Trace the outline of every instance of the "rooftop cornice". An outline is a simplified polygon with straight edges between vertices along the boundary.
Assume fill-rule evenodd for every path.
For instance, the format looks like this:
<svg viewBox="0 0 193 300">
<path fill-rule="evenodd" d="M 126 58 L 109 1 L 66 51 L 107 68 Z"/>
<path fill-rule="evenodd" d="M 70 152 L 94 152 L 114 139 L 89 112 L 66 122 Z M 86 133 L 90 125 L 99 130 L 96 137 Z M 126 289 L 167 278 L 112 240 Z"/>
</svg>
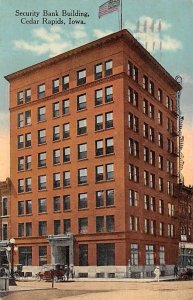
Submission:
<svg viewBox="0 0 193 300">
<path fill-rule="evenodd" d="M 123 29 L 123 30 L 116 32 L 94 41 L 66 52 L 33 65 L 15 72 L 5 76 L 5 79 L 10 82 L 15 79 L 30 73 L 30 72 L 37 71 L 42 68 L 51 65 L 55 64 L 60 61 L 79 54 L 85 51 L 91 50 L 92 48 L 101 47 L 114 41 L 123 39 L 127 43 L 128 47 L 134 49 L 141 58 L 146 59 L 154 69 L 156 68 L 160 76 L 165 80 L 177 91 L 182 89 L 181 85 L 168 73 L 150 53 L 135 39 L 131 33 L 129 33 L 127 29 Z"/>
</svg>

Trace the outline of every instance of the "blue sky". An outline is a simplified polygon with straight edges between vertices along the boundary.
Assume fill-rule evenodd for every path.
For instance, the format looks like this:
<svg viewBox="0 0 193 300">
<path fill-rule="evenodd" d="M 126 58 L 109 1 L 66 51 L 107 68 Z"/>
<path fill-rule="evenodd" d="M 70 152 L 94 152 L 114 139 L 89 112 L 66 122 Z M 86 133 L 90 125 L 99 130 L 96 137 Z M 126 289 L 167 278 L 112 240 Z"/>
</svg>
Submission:
<svg viewBox="0 0 193 300">
<path fill-rule="evenodd" d="M 0 93 L 1 97 L 0 106 L 0 143 L 3 138 L 3 144 L 9 145 L 4 136 L 9 127 L 8 116 L 8 83 L 5 81 L 4 76 L 15 71 L 36 63 L 85 43 L 101 37 L 109 33 L 114 32 L 119 30 L 119 14 L 115 12 L 98 19 L 98 7 L 103 4 L 105 0 L 16 0 L 0 0 L 0 71 Z M 181 98 L 181 109 L 185 117 L 184 127 L 185 143 L 184 153 L 187 159 L 184 167 L 189 169 L 190 174 L 193 174 L 193 168 L 189 167 L 188 159 L 191 159 L 185 154 L 192 152 L 193 141 L 192 136 L 192 128 L 193 120 L 192 116 L 193 106 L 192 102 L 193 88 L 193 40 L 192 36 L 193 20 L 193 0 L 123 0 L 123 27 L 128 29 L 147 49 L 169 72 L 172 76 L 181 75 L 183 78 L 183 90 Z M 78 10 L 82 12 L 88 12 L 89 17 L 75 18 L 76 20 L 81 19 L 87 24 L 82 25 L 68 24 L 68 17 L 61 17 L 67 23 L 58 25 L 41 24 L 43 10 L 47 10 L 51 12 L 66 10 L 70 12 L 72 10 Z M 34 20 L 39 19 L 39 24 L 21 24 L 21 17 L 15 16 L 17 10 L 24 12 L 40 12 L 40 16 Z M 5 158 L 0 156 L 0 164 L 1 168 Z M 158 30 L 160 20 L 161 22 L 161 31 Z M 49 20 L 55 19 L 60 17 L 49 17 Z M 144 33 L 144 23 L 147 29 Z M 137 21 L 140 25 L 137 30 Z M 152 24 L 154 24 L 154 29 L 152 32 Z M 160 40 L 162 45 L 160 51 Z M 193 175 L 191 180 L 193 184 Z"/>
</svg>

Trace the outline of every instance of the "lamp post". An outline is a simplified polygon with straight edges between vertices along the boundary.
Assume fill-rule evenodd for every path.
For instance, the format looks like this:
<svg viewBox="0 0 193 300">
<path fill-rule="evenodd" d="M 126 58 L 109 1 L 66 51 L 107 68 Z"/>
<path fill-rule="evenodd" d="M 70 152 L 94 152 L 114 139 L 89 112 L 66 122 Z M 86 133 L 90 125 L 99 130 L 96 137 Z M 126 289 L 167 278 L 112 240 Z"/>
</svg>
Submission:
<svg viewBox="0 0 193 300">
<path fill-rule="evenodd" d="M 13 238 L 12 237 L 9 241 L 9 243 L 7 249 L 10 254 L 10 266 L 11 264 L 10 273 L 10 277 L 9 284 L 12 285 L 16 285 L 14 273 L 14 251 L 16 247 L 15 246 L 15 239 Z"/>
<path fill-rule="evenodd" d="M 185 260 L 185 254 L 184 256 L 185 252 L 185 245 L 182 241 L 181 245 L 182 253 L 182 267 L 184 272 L 184 270 L 185 265 L 184 267 Z"/>
</svg>

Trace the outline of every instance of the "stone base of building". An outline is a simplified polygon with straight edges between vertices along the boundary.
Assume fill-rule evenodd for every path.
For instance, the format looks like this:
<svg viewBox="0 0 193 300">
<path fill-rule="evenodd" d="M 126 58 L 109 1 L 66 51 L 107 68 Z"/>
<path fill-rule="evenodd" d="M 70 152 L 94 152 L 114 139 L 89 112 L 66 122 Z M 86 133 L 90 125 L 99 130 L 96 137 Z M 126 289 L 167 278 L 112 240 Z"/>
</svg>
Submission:
<svg viewBox="0 0 193 300">
<path fill-rule="evenodd" d="M 78 278 L 133 278 L 151 278 L 155 276 L 154 273 L 155 266 L 130 266 L 132 267 L 126 266 L 83 266 L 85 267 L 78 266 L 74 266 L 75 277 Z M 42 267 L 38 266 L 25 266 L 24 265 L 23 270 L 25 276 L 35 276 L 38 272 L 42 270 Z M 173 275 L 174 265 L 162 265 L 161 267 L 160 265 L 161 276 L 166 276 Z"/>
</svg>

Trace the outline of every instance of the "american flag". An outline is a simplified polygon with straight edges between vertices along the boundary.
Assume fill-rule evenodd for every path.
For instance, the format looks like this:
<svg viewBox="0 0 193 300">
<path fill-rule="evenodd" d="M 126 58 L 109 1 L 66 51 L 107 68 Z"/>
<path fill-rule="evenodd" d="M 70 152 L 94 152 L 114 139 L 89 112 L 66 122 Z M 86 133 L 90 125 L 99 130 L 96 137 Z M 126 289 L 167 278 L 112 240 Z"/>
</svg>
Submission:
<svg viewBox="0 0 193 300">
<path fill-rule="evenodd" d="M 99 18 L 105 15 L 106 14 L 111 13 L 118 10 L 118 8 L 120 4 L 120 0 L 109 0 L 99 7 L 99 11 L 98 16 Z"/>
</svg>

